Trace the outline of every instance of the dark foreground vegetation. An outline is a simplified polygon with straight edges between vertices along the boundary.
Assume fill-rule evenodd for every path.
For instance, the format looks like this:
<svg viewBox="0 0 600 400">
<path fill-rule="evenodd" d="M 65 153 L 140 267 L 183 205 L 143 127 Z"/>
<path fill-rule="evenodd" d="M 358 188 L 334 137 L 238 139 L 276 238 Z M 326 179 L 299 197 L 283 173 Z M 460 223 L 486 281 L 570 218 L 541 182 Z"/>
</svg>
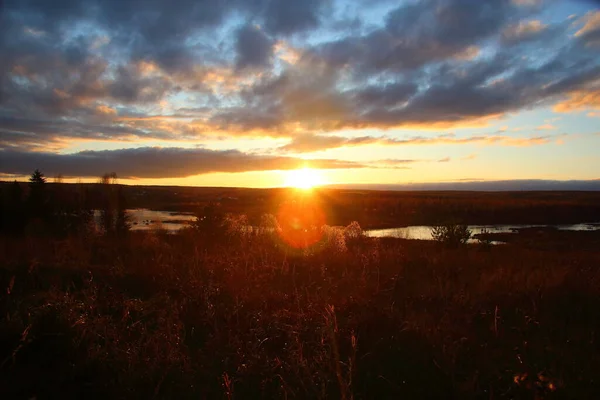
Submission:
<svg viewBox="0 0 600 400">
<path fill-rule="evenodd" d="M 226 236 L 220 244 L 198 230 L 186 230 L 177 235 L 157 233 L 131 233 L 122 238 L 88 234 L 59 239 L 32 237 L 0 239 L 0 310 L 0 398 L 383 398 L 594 398 L 599 394 L 600 348 L 597 336 L 600 328 L 600 252 L 587 249 L 543 250 L 513 245 L 484 247 L 472 245 L 450 248 L 431 242 L 383 240 L 330 236 L 308 250 L 298 251 L 284 244 L 276 233 Z"/>
<path fill-rule="evenodd" d="M 110 180 L 103 182 L 101 224 L 90 224 L 90 212 L 77 201 L 65 212 L 33 176 L 29 186 L 22 209 L 27 223 L 19 233 L 6 230 L 0 239 L 0 399 L 93 398 L 228 398 L 332 398 L 351 399 L 410 398 L 599 398 L 600 344 L 600 252 L 595 244 L 599 235 L 587 231 L 546 241 L 526 235 L 506 245 L 462 244 L 463 240 L 444 240 L 440 243 L 363 237 L 357 222 L 343 229 L 316 225 L 329 217 L 318 202 L 307 204 L 296 198 L 273 215 L 262 215 L 256 229 L 249 230 L 246 216 L 225 213 L 216 205 L 202 208 L 196 225 L 172 235 L 164 232 L 128 232 L 122 213 L 123 196 Z M 442 239 L 450 229 L 461 238 L 469 233 L 448 224 Z M 31 216 L 42 203 L 46 212 Z"/>
<path fill-rule="evenodd" d="M 121 238 L 89 234 L 60 239 L 33 237 L 1 239 L 0 397 L 5 398 L 432 398 L 593 398 L 599 394 L 600 348 L 597 336 L 600 328 L 600 252 L 591 250 L 543 250 L 514 245 L 484 247 L 473 245 L 450 248 L 431 242 L 365 239 L 332 235 L 308 250 L 298 251 L 284 244 L 275 233 L 226 236 L 220 243 L 198 230 L 186 230 L 177 235 L 158 233 L 131 233 Z"/>
</svg>

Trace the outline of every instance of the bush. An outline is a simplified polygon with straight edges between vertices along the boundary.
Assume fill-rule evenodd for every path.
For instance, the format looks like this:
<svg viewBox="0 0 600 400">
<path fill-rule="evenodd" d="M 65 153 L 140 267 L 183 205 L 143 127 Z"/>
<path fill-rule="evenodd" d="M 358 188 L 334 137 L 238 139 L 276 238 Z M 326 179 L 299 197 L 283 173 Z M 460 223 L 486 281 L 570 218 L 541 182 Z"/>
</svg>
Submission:
<svg viewBox="0 0 600 400">
<path fill-rule="evenodd" d="M 469 230 L 467 225 L 459 224 L 446 224 L 442 225 L 434 226 L 432 232 L 432 236 L 435 241 L 451 246 L 457 246 L 462 244 L 466 244 L 471 237 L 472 233 L 471 230 Z"/>
<path fill-rule="evenodd" d="M 272 214 L 263 214 L 260 219 L 259 228 L 260 233 L 270 233 L 280 231 L 281 227 L 276 217 Z"/>
<path fill-rule="evenodd" d="M 246 215 L 242 214 L 233 214 L 229 213 L 225 215 L 223 222 L 223 227 L 228 239 L 233 240 L 246 240 L 251 236 L 252 232 L 252 228 L 249 223 Z"/>
<path fill-rule="evenodd" d="M 357 221 L 353 221 L 348 225 L 344 228 L 344 234 L 347 240 L 348 239 L 353 239 L 357 240 L 361 238 L 364 234 L 363 230 L 362 229 Z"/>
<path fill-rule="evenodd" d="M 343 228 L 335 227 L 325 225 L 321 227 L 321 231 L 323 236 L 323 241 L 325 245 L 326 250 L 335 252 L 336 253 L 344 253 L 347 249 L 346 242 L 345 233 Z"/>
<path fill-rule="evenodd" d="M 197 220 L 192 225 L 199 233 L 212 236 L 224 236 L 226 231 L 225 223 L 226 215 L 218 204 L 213 203 L 209 203 L 196 213 Z"/>
<path fill-rule="evenodd" d="M 351 246 L 357 245 L 363 243 L 366 236 L 365 236 L 364 232 L 357 221 L 353 221 L 348 225 L 344 229 L 344 237 L 347 244 Z"/>
</svg>

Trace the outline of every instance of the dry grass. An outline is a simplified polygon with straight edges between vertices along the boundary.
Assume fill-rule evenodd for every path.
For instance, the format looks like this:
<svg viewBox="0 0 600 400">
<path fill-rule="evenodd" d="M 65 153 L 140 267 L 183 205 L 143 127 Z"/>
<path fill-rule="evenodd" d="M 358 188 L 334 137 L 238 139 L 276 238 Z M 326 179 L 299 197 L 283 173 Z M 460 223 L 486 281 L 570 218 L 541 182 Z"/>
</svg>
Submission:
<svg viewBox="0 0 600 400">
<path fill-rule="evenodd" d="M 327 245 L 315 252 L 291 252 L 267 234 L 231 239 L 225 243 L 208 245 L 192 231 L 178 235 L 135 233 L 120 241 L 94 236 L 55 240 L 39 238 L 0 239 L 0 310 L 0 389 L 2 398 L 73 398 L 367 398 L 591 398 L 599 394 L 596 371 L 600 370 L 600 353 L 596 336 L 600 323 L 600 251 L 555 251 L 506 246 L 482 250 L 473 245 L 450 250 L 431 243 L 396 240 L 358 240 L 333 250 Z"/>
</svg>

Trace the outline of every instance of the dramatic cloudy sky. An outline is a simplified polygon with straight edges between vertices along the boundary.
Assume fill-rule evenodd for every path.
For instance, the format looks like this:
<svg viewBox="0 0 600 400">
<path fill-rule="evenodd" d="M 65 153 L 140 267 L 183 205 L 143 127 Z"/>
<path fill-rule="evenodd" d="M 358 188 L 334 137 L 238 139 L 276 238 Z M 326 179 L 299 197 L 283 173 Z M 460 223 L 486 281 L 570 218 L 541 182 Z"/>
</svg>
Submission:
<svg viewBox="0 0 600 400">
<path fill-rule="evenodd" d="M 469 179 L 600 179 L 600 5 L 598 1 L 520 0 L 169 0 L 0 0 L 0 180 L 23 176 L 38 167 L 49 176 L 91 179 L 113 170 L 127 183 L 275 186 L 285 181 L 286 171 L 304 166 L 321 169 L 325 180 L 334 183 L 381 183 L 443 181 Z"/>
</svg>

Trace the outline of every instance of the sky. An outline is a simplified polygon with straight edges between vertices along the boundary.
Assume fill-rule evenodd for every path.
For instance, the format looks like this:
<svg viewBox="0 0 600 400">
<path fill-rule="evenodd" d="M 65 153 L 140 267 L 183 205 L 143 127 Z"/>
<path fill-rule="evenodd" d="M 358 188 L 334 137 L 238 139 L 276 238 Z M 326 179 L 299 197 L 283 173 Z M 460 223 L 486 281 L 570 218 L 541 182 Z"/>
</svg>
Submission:
<svg viewBox="0 0 600 400">
<path fill-rule="evenodd" d="M 312 168 L 322 184 L 379 184 L 510 179 L 587 180 L 600 179 L 600 1 L 521 0 L 296 0 L 0 0 L 0 180 L 25 178 L 37 167 L 49 177 L 62 176 L 65 181 L 94 181 L 105 172 L 116 172 L 122 183 L 139 184 L 268 187 L 285 185 L 294 169 Z"/>
</svg>

